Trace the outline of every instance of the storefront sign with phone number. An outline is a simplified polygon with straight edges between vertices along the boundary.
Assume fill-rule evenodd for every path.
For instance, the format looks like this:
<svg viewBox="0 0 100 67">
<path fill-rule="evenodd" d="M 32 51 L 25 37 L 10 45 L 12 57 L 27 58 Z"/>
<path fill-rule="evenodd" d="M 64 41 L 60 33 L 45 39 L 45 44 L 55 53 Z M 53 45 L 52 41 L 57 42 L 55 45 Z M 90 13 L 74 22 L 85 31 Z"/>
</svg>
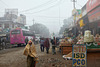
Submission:
<svg viewBox="0 0 100 67">
<path fill-rule="evenodd" d="M 80 45 L 82 44 L 76 45 L 78 44 L 74 45 L 73 46 L 73 53 L 72 51 L 73 59 L 73 66 L 71 67 L 87 67 L 87 49 L 86 45 Z"/>
</svg>

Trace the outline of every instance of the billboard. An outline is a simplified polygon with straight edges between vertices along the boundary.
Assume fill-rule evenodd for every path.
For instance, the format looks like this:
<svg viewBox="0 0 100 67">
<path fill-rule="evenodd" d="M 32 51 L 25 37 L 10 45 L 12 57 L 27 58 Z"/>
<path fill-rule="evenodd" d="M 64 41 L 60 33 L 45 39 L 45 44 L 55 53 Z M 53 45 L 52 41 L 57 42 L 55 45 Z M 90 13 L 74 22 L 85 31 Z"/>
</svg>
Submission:
<svg viewBox="0 0 100 67">
<path fill-rule="evenodd" d="M 93 9 L 99 5 L 100 5 L 100 0 L 88 0 L 87 5 L 86 3 L 87 12 L 91 11 Z"/>
<path fill-rule="evenodd" d="M 5 14 L 9 13 L 10 14 L 18 15 L 18 9 L 5 9 Z"/>
<path fill-rule="evenodd" d="M 73 63 L 72 67 L 86 67 L 87 65 L 87 49 L 86 45 L 80 45 L 82 44 L 77 45 L 79 44 L 75 45 L 77 44 L 73 45 L 73 53 L 72 51 L 73 58 Z"/>
</svg>

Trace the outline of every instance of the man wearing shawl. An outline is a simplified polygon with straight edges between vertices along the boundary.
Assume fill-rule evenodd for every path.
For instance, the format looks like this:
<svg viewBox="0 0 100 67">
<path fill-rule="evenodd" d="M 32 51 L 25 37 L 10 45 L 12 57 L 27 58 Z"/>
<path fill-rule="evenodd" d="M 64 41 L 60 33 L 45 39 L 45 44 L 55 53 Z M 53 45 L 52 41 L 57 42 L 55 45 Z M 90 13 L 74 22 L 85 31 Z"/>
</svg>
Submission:
<svg viewBox="0 0 100 67">
<path fill-rule="evenodd" d="M 26 46 L 24 50 L 24 55 L 27 56 L 27 67 L 35 67 L 37 60 L 38 59 L 36 54 L 36 50 L 34 45 L 32 41 L 30 40 Z"/>
<path fill-rule="evenodd" d="M 46 52 L 48 55 L 50 46 L 49 39 L 50 38 L 46 38 L 45 43 L 44 41 L 44 45 L 46 48 Z"/>
</svg>

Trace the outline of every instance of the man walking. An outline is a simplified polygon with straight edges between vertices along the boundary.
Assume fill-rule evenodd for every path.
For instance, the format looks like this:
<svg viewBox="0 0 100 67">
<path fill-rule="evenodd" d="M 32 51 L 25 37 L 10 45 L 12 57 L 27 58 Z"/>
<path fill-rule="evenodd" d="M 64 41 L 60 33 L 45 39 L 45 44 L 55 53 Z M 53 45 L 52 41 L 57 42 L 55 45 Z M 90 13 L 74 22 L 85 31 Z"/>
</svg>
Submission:
<svg viewBox="0 0 100 67">
<path fill-rule="evenodd" d="M 56 41 L 55 37 L 51 40 L 52 46 L 52 53 L 53 55 L 56 54 L 55 47 L 56 49 Z"/>
<path fill-rule="evenodd" d="M 41 52 L 44 52 L 44 38 L 41 38 L 40 42 L 40 46 Z"/>
</svg>

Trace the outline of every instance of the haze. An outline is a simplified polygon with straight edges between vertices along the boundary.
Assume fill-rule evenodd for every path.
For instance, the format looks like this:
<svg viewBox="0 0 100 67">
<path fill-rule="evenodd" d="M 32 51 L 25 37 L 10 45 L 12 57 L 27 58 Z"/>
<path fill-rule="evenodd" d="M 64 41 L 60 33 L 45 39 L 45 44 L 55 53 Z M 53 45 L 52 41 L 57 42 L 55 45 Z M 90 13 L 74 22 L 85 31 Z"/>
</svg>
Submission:
<svg viewBox="0 0 100 67">
<path fill-rule="evenodd" d="M 41 23 L 47 26 L 50 32 L 51 33 L 55 32 L 55 33 L 59 32 L 60 27 L 63 25 L 63 20 L 66 19 L 72 15 L 73 6 L 73 2 L 72 4 L 71 0 L 0 0 L 0 11 L 2 14 L 0 16 L 3 16 L 4 13 L 3 13 L 5 10 L 5 8 L 17 8 L 19 12 L 19 14 L 23 14 L 26 15 L 27 21 L 27 25 L 31 25 L 33 24 L 33 20 L 34 18 L 34 23 Z M 84 6 L 88 0 L 77 0 L 76 4 L 76 8 L 79 9 L 82 7 L 80 6 Z M 24 11 L 28 9 L 29 9 L 29 11 Z M 59 18 L 60 16 L 60 20 Z M 34 9 L 31 9 L 32 8 Z"/>
</svg>

